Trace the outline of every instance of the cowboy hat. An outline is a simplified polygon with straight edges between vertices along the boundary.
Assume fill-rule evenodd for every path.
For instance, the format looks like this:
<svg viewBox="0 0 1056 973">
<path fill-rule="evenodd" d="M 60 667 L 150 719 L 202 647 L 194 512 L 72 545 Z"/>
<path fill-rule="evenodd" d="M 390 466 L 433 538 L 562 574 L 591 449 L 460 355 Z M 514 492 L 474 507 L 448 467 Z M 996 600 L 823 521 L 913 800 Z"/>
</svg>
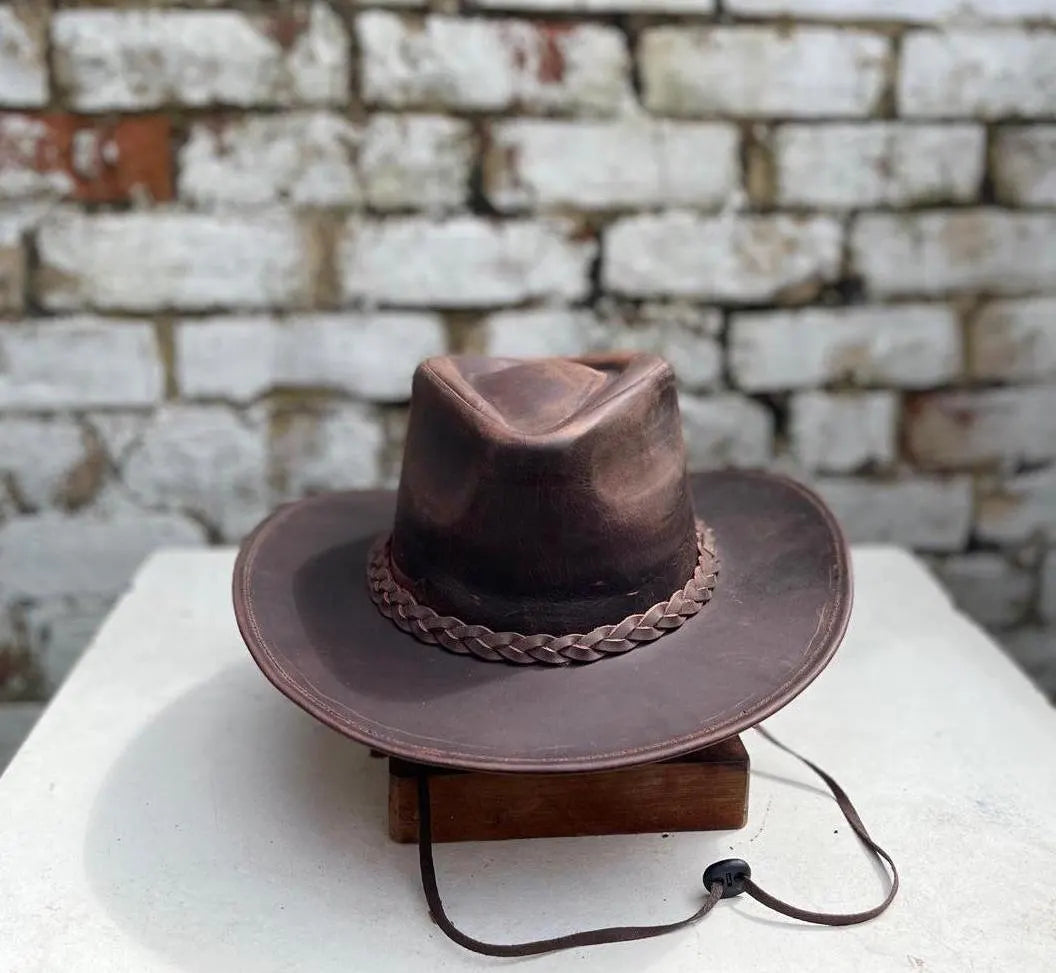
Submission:
<svg viewBox="0 0 1056 973">
<path fill-rule="evenodd" d="M 400 489 L 321 494 L 279 508 L 245 539 L 236 562 L 233 589 L 236 619 L 249 650 L 268 679 L 291 700 L 334 729 L 383 753 L 427 764 L 488 771 L 575 772 L 609 769 L 669 758 L 714 744 L 763 720 L 801 692 L 828 663 L 844 634 L 851 607 L 851 577 L 846 544 L 834 518 L 814 493 L 790 479 L 769 473 L 734 471 L 687 474 L 673 372 L 664 360 L 648 355 L 610 355 L 584 358 L 523 360 L 457 356 L 429 359 L 415 372 Z"/>
</svg>

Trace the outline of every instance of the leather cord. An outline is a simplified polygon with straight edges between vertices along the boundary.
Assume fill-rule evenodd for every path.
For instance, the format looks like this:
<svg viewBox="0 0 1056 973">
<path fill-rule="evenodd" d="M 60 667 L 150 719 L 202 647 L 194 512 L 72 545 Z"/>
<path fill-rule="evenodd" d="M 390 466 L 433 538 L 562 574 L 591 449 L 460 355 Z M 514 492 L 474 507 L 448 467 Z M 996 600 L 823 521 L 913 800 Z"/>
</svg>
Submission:
<svg viewBox="0 0 1056 973">
<path fill-rule="evenodd" d="M 574 948 L 657 937 L 695 924 L 707 916 L 721 899 L 745 892 L 763 905 L 783 915 L 810 923 L 837 926 L 861 923 L 877 917 L 893 902 L 899 887 L 899 876 L 892 857 L 873 840 L 845 791 L 831 776 L 815 764 L 775 738 L 771 733 L 757 726 L 756 730 L 772 744 L 799 760 L 821 778 L 831 792 L 846 820 L 870 853 L 890 870 L 891 886 L 884 900 L 875 907 L 855 913 L 824 913 L 803 909 L 785 902 L 768 893 L 753 881 L 746 863 L 733 860 L 712 865 L 705 874 L 708 893 L 701 908 L 685 919 L 665 924 L 600 928 L 517 944 L 491 944 L 473 938 L 458 929 L 446 914 L 439 894 L 432 848 L 431 808 L 428 770 L 418 775 L 417 782 L 419 821 L 419 859 L 423 889 L 432 919 L 450 939 L 469 950 L 485 955 L 499 957 L 523 957 Z M 716 869 L 725 873 L 726 883 L 719 877 L 707 883 L 707 876 Z M 724 866 L 741 867 L 734 875 Z"/>
<path fill-rule="evenodd" d="M 755 730 L 772 744 L 797 759 L 815 773 L 829 788 L 841 812 L 859 839 L 872 854 L 890 869 L 891 883 L 888 893 L 881 903 L 873 908 L 853 913 L 825 913 L 806 910 L 787 903 L 771 895 L 761 888 L 749 877 L 744 882 L 744 891 L 765 906 L 784 915 L 810 923 L 837 926 L 858 924 L 875 918 L 888 908 L 896 896 L 899 888 L 899 875 L 893 859 L 869 834 L 856 809 L 845 791 L 830 775 L 817 765 L 774 737 L 771 733 L 757 725 Z"/>
<path fill-rule="evenodd" d="M 657 603 L 643 612 L 628 616 L 618 623 L 601 625 L 588 632 L 557 635 L 539 633 L 526 635 L 515 632 L 497 632 L 483 625 L 469 624 L 455 617 L 439 615 L 435 610 L 418 602 L 412 592 L 400 585 L 393 574 L 390 549 L 391 537 L 383 536 L 376 540 L 368 556 L 367 581 L 371 599 L 381 613 L 392 620 L 397 627 L 425 643 L 438 645 L 456 654 L 469 654 L 486 661 L 525 665 L 534 664 L 563 665 L 592 662 L 613 655 L 626 653 L 642 644 L 651 642 L 680 627 L 711 599 L 720 568 L 713 531 L 698 520 L 696 527 L 698 556 L 692 576 L 665 601 Z"/>
</svg>

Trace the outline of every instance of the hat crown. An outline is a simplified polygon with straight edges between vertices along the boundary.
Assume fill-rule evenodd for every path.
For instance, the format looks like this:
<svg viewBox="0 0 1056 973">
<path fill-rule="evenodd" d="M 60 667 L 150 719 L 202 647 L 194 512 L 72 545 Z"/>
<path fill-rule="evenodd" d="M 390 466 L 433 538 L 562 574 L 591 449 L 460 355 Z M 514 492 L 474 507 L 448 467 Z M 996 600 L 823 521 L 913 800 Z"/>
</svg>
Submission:
<svg viewBox="0 0 1056 973">
<path fill-rule="evenodd" d="M 612 355 L 570 359 L 525 359 L 450 356 L 426 360 L 416 371 L 392 540 L 392 568 L 420 602 L 439 612 L 498 630 L 558 634 L 585 631 L 641 611 L 667 598 L 692 575 L 697 548 L 674 379 L 668 363 L 651 355 Z"/>
<path fill-rule="evenodd" d="M 482 406 L 489 409 L 513 431 L 531 435 L 539 435 L 554 431 L 583 412 L 592 396 L 609 382 L 613 376 L 604 370 L 575 361 L 560 359 L 513 360 L 459 356 L 451 360 L 452 367 L 480 397 Z"/>
</svg>

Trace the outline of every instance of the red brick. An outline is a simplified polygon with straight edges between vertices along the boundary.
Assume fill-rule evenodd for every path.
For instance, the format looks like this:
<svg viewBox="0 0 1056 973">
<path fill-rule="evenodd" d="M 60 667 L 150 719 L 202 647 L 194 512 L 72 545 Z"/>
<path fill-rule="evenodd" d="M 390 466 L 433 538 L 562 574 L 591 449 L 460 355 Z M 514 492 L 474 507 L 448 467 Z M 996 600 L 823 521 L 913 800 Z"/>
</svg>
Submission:
<svg viewBox="0 0 1056 973">
<path fill-rule="evenodd" d="M 85 202 L 118 202 L 142 195 L 159 202 L 173 199 L 173 179 L 170 145 L 171 122 L 164 116 L 142 116 L 109 120 L 66 114 L 44 114 L 9 114 L 0 116 L 0 187 L 20 171 L 40 173 L 42 184 L 48 176 L 66 177 L 68 185 L 59 190 L 66 197 Z"/>
</svg>

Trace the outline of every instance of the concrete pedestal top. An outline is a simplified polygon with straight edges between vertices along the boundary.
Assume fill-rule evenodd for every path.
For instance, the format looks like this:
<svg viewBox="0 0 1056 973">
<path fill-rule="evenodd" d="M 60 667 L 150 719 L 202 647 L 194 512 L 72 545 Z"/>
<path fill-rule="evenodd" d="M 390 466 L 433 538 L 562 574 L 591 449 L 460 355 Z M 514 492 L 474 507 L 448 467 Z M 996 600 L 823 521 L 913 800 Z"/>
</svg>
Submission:
<svg viewBox="0 0 1056 973">
<path fill-rule="evenodd" d="M 0 781 L 0 971 L 117 971 L 393 971 L 509 968 L 511 962 L 476 956 L 449 942 L 429 919 L 420 889 L 415 846 L 397 846 L 386 838 L 386 766 L 363 749 L 317 724 L 265 683 L 239 639 L 228 598 L 233 551 L 163 551 L 148 562 Z M 903 872 L 903 891 L 888 913 L 870 924 L 840 929 L 811 926 L 779 917 L 746 897 L 723 903 L 697 927 L 651 941 L 592 948 L 512 963 L 530 970 L 678 971 L 877 970 L 1056 970 L 1056 713 L 990 640 L 956 610 L 918 561 L 893 548 L 855 550 L 856 601 L 849 634 L 828 671 L 766 726 L 831 771 L 852 795 L 874 837 L 892 853 Z M 439 846 L 436 853 L 441 891 L 454 921 L 475 937 L 506 943 L 603 925 L 668 921 L 691 913 L 702 899 L 701 871 L 717 858 L 746 857 L 762 887 L 805 908 L 854 911 L 879 901 L 886 887 L 824 790 L 795 762 L 748 732 L 753 768 L 749 824 L 738 832 L 567 839 Z"/>
</svg>

